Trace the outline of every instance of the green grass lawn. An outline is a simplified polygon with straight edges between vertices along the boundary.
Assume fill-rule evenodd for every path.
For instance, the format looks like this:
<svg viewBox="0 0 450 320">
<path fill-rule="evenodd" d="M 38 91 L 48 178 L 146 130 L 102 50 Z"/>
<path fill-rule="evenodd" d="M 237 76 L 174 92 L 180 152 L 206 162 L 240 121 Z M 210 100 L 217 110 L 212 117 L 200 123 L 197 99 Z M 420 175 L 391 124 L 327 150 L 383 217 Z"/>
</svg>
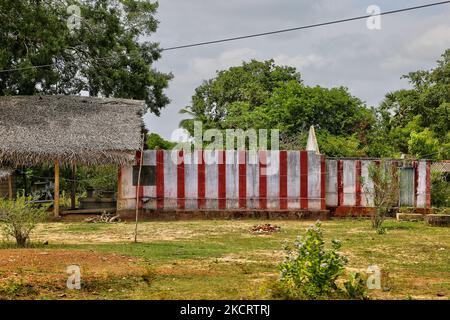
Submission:
<svg viewBox="0 0 450 320">
<path fill-rule="evenodd" d="M 4 242 L 0 254 L 9 261 L 8 268 L 0 263 L 0 298 L 30 298 L 45 299 L 49 298 L 126 299 L 263 299 L 270 298 L 270 293 L 267 289 L 269 283 L 278 277 L 277 264 L 283 260 L 283 248 L 285 243 L 294 241 L 297 236 L 303 234 L 312 221 L 295 221 L 213 220 L 208 221 L 143 222 L 139 224 L 139 243 L 132 243 L 134 227 L 133 223 L 99 224 L 76 222 L 47 223 L 39 225 L 32 237 L 35 248 L 21 251 L 34 250 L 29 267 L 17 266 L 17 270 L 12 270 L 8 250 L 13 250 L 10 243 Z M 400 222 L 389 220 L 385 222 L 387 233 L 381 236 L 371 229 L 369 220 L 342 219 L 323 222 L 322 227 L 326 240 L 336 238 L 342 241 L 342 250 L 349 259 L 348 271 L 365 271 L 369 265 L 378 265 L 382 271 L 382 281 L 387 290 L 372 290 L 368 292 L 372 299 L 450 299 L 450 228 L 427 227 L 423 222 Z M 67 277 L 64 268 L 60 267 L 56 253 L 67 252 L 74 254 L 71 263 L 80 265 L 82 270 L 82 290 L 66 290 L 64 281 Z M 104 268 L 102 258 L 95 258 L 92 265 L 77 256 L 80 251 L 104 255 L 114 255 L 121 259 L 114 270 L 108 271 L 113 266 L 106 257 Z M 281 232 L 266 235 L 255 235 L 248 231 L 254 224 L 272 223 L 281 226 Z M 99 272 L 94 275 L 83 276 L 83 270 L 94 270 L 96 266 Z M 36 261 L 40 254 L 45 255 L 45 268 Z M 55 279 L 45 275 L 49 267 Z M 49 241 L 49 246 L 40 245 L 44 241 Z M 50 268 L 53 260 L 56 268 Z M 125 264 L 129 259 L 130 267 Z"/>
</svg>

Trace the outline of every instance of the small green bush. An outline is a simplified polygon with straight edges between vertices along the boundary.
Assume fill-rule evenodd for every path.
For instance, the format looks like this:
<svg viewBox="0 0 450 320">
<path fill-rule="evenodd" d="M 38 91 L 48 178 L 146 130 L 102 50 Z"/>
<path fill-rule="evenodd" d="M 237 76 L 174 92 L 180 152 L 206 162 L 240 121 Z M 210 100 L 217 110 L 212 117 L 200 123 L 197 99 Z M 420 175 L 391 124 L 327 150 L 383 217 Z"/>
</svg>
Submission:
<svg viewBox="0 0 450 320">
<path fill-rule="evenodd" d="M 299 237 L 295 242 L 293 246 L 288 246 L 285 248 L 287 255 L 284 262 L 280 265 L 281 273 L 281 277 L 280 281 L 287 290 L 287 295 L 293 297 L 317 299 L 316 298 L 327 296 L 338 288 L 335 283 L 336 278 L 344 272 L 344 266 L 347 261 L 345 257 L 340 255 L 337 251 L 340 247 L 340 243 L 336 240 L 332 240 L 332 248 L 328 250 L 324 249 L 325 244 L 324 242 L 320 223 L 316 223 L 307 230 L 305 237 Z"/>
<path fill-rule="evenodd" d="M 358 273 L 352 273 L 340 288 L 337 283 L 338 278 L 344 274 L 347 258 L 337 251 L 342 247 L 338 240 L 332 240 L 330 249 L 326 249 L 320 222 L 317 222 L 306 231 L 306 236 L 297 238 L 293 245 L 288 245 L 285 249 L 287 254 L 284 261 L 278 266 L 282 273 L 279 280 L 270 287 L 273 298 L 290 299 L 326 299 L 333 298 L 356 299 L 362 299 L 367 298 L 366 291 L 366 284 L 362 275 Z"/>
<path fill-rule="evenodd" d="M 38 223 L 44 220 L 47 216 L 47 207 L 39 206 L 33 203 L 34 198 L 18 195 L 16 200 L 0 199 L 0 220 L 2 223 L 1 228 L 3 233 L 7 238 L 11 236 L 11 237 L 15 238 L 16 242 L 19 247 L 25 247 L 29 239 L 31 231 L 35 228 Z"/>
<path fill-rule="evenodd" d="M 356 272 L 352 272 L 348 277 L 347 281 L 344 282 L 344 287 L 343 294 L 346 298 L 351 299 L 355 299 L 359 300 L 368 299 L 367 292 L 367 278 L 360 273 Z"/>
</svg>

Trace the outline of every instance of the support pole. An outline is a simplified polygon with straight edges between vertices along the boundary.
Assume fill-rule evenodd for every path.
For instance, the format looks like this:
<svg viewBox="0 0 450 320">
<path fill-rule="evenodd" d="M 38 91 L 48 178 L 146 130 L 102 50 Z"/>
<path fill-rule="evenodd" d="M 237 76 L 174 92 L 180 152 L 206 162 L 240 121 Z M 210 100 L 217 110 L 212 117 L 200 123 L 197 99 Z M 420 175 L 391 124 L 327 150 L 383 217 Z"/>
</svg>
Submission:
<svg viewBox="0 0 450 320">
<path fill-rule="evenodd" d="M 54 215 L 55 217 L 59 217 L 59 190 L 60 186 L 59 175 L 59 162 L 57 161 L 55 161 L 54 170 Z"/>
<path fill-rule="evenodd" d="M 72 171 L 71 180 L 72 185 L 71 194 L 71 208 L 72 210 L 76 209 L 76 186 L 77 188 L 76 181 L 76 172 L 77 168 L 75 163 L 73 163 L 72 166 Z"/>
<path fill-rule="evenodd" d="M 141 199 L 139 197 L 139 193 L 138 191 L 140 187 L 140 182 L 142 167 L 144 159 L 144 151 L 145 135 L 143 132 L 142 136 L 142 140 L 140 152 L 139 167 L 137 183 L 136 189 L 136 193 L 135 214 L 135 225 L 134 238 L 134 242 L 137 243 L 138 239 L 138 231 L 139 211 L 139 204 Z"/>
<path fill-rule="evenodd" d="M 9 200 L 13 200 L 14 196 L 13 193 L 13 189 L 12 174 L 8 176 L 8 190 Z"/>
<path fill-rule="evenodd" d="M 118 177 L 117 194 L 117 199 L 116 209 L 118 212 L 121 208 L 122 204 L 122 168 L 123 167 L 119 166 L 118 171 Z"/>
</svg>

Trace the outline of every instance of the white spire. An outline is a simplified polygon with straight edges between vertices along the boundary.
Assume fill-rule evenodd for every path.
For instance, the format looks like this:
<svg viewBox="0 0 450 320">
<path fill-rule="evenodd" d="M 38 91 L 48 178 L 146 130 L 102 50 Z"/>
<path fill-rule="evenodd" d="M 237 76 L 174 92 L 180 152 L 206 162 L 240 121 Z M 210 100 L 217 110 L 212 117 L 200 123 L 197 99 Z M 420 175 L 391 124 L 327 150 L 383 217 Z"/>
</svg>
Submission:
<svg viewBox="0 0 450 320">
<path fill-rule="evenodd" d="M 314 126 L 311 126 L 309 130 L 309 132 L 306 149 L 308 151 L 313 151 L 318 154 L 320 154 L 319 148 L 316 137 Z"/>
</svg>

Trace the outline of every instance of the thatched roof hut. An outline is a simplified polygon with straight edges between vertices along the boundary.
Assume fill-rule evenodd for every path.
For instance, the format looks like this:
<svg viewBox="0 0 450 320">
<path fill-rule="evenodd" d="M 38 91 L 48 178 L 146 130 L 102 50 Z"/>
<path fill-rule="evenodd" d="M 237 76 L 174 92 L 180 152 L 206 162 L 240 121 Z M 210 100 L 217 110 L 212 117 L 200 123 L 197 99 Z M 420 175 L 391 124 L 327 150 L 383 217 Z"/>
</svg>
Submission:
<svg viewBox="0 0 450 320">
<path fill-rule="evenodd" d="M 142 115 L 144 111 L 144 105 L 142 101 L 106 98 L 99 98 L 75 96 L 12 96 L 0 98 L 0 165 L 17 166 L 22 166 L 59 162 L 64 163 L 103 164 L 123 164 L 133 162 L 135 151 L 140 149 L 141 135 L 143 124 Z"/>
</svg>

